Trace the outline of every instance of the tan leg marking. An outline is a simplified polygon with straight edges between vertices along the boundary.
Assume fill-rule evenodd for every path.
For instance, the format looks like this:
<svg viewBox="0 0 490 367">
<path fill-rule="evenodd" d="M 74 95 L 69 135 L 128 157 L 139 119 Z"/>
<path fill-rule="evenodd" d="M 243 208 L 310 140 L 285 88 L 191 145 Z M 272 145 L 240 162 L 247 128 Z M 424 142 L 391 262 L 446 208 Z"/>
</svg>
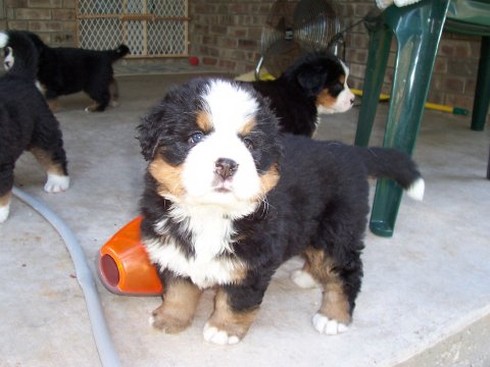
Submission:
<svg viewBox="0 0 490 367">
<path fill-rule="evenodd" d="M 319 313 L 337 321 L 347 325 L 351 322 L 350 309 L 349 303 L 346 295 L 343 289 L 343 282 L 334 269 L 334 264 L 331 258 L 326 257 L 323 251 L 310 248 L 305 251 L 306 259 L 304 270 L 310 273 L 323 287 L 323 293 L 322 302 Z"/>
<path fill-rule="evenodd" d="M 114 107 L 118 106 L 119 93 L 118 84 L 116 80 L 114 79 L 110 82 L 109 86 L 110 100 L 110 106 Z"/>
<path fill-rule="evenodd" d="M 35 157 L 39 163 L 48 174 L 52 174 L 60 176 L 66 176 L 66 175 L 61 164 L 53 162 L 50 154 L 44 150 L 36 147 L 30 149 L 30 151 Z"/>
<path fill-rule="evenodd" d="M 61 106 L 58 99 L 51 99 L 46 101 L 50 109 L 53 113 L 57 112 L 61 110 Z"/>
<path fill-rule="evenodd" d="M 11 200 L 11 192 L 9 192 L 0 197 L 0 207 L 3 207 L 9 204 Z"/>
<path fill-rule="evenodd" d="M 93 104 L 86 107 L 85 110 L 87 112 L 96 112 L 99 106 L 100 105 L 96 102 L 93 103 Z"/>
<path fill-rule="evenodd" d="M 254 309 L 241 312 L 235 311 L 230 307 L 227 294 L 220 288 L 217 292 L 215 299 L 215 308 L 213 313 L 206 325 L 204 331 L 204 336 L 206 340 L 219 344 L 234 344 L 240 341 L 245 336 L 256 317 L 259 307 L 254 308 Z"/>
<path fill-rule="evenodd" d="M 153 311 L 151 322 L 152 326 L 171 334 L 180 332 L 187 328 L 191 323 L 202 291 L 196 286 L 189 281 L 183 280 L 174 280 L 164 285 L 166 288 L 164 292 L 163 301 L 159 307 Z"/>
</svg>

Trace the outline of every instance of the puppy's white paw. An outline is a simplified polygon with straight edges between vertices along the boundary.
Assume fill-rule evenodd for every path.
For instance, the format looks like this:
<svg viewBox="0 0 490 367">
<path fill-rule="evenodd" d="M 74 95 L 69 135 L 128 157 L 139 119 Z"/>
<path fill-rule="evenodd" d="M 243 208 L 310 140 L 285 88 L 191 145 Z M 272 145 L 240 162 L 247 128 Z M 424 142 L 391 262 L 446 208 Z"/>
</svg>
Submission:
<svg viewBox="0 0 490 367">
<path fill-rule="evenodd" d="M 299 269 L 292 272 L 291 273 L 290 277 L 293 282 L 298 286 L 302 288 L 314 288 L 318 287 L 318 283 L 315 280 L 311 275 L 311 274 L 301 269 Z"/>
<path fill-rule="evenodd" d="M 344 332 L 348 330 L 348 326 L 342 323 L 341 323 L 334 319 L 330 319 L 324 315 L 317 313 L 313 317 L 312 321 L 315 328 L 319 332 L 323 334 L 332 335 L 336 335 Z"/>
<path fill-rule="evenodd" d="M 237 344 L 240 340 L 239 336 L 234 335 L 230 335 L 225 331 L 217 328 L 206 323 L 204 327 L 203 334 L 204 338 L 206 341 L 221 345 L 228 345 Z"/>
<path fill-rule="evenodd" d="M 0 223 L 1 223 L 5 222 L 9 215 L 9 213 L 10 205 L 8 204 L 4 206 L 1 206 L 0 209 Z"/>
<path fill-rule="evenodd" d="M 70 180 L 69 176 L 63 176 L 52 174 L 48 174 L 47 181 L 44 187 L 44 191 L 51 193 L 56 193 L 64 191 L 68 189 L 70 184 Z"/>
</svg>

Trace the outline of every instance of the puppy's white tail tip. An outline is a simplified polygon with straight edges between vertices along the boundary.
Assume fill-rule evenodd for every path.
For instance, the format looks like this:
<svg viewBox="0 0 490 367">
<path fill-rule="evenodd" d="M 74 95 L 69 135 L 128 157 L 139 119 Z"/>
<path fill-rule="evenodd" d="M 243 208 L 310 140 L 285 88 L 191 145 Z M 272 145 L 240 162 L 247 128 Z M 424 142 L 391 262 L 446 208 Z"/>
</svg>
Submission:
<svg viewBox="0 0 490 367">
<path fill-rule="evenodd" d="M 414 181 L 410 187 L 406 190 L 408 196 L 409 196 L 415 200 L 422 201 L 424 196 L 425 186 L 425 182 L 422 178 L 418 178 L 418 179 Z"/>
</svg>

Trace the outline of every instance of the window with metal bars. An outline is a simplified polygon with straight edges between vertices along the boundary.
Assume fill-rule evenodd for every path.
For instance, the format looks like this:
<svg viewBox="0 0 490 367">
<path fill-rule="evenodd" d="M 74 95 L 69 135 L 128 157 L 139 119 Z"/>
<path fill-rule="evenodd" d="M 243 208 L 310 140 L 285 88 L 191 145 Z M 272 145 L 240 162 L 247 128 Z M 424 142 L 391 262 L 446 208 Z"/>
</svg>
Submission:
<svg viewBox="0 0 490 367">
<path fill-rule="evenodd" d="M 188 0 L 132 0 L 114 1 L 92 0 L 78 0 L 77 5 L 77 29 L 78 47 L 98 50 L 115 48 L 122 43 L 126 44 L 130 49 L 131 53 L 128 57 L 139 58 L 188 56 Z"/>
</svg>

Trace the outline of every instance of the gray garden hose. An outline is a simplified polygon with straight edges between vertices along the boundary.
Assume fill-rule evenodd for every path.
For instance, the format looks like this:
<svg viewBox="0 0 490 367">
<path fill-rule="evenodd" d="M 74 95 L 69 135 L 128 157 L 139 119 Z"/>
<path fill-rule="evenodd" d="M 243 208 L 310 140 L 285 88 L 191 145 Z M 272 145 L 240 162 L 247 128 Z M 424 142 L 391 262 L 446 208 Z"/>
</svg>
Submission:
<svg viewBox="0 0 490 367">
<path fill-rule="evenodd" d="M 120 362 L 119 357 L 115 348 L 107 325 L 97 289 L 94 277 L 89 267 L 84 253 L 75 236 L 69 227 L 51 209 L 41 202 L 14 186 L 13 194 L 18 198 L 30 206 L 40 214 L 50 223 L 63 239 L 73 261 L 77 280 L 82 289 L 85 299 L 96 345 L 102 365 L 105 367 L 115 367 L 120 366 Z"/>
</svg>

